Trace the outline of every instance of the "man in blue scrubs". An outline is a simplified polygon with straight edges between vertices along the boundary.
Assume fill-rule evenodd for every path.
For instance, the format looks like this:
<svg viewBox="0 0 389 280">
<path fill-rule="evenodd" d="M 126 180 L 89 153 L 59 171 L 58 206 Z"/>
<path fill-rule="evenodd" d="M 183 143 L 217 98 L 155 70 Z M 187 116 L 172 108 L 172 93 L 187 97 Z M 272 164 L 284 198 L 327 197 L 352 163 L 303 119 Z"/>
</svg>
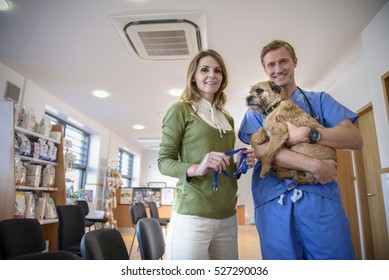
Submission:
<svg viewBox="0 0 389 280">
<path fill-rule="evenodd" d="M 255 155 L 258 161 L 254 169 L 252 181 L 252 193 L 254 202 L 256 226 L 260 237 L 261 250 L 263 259 L 355 259 L 348 220 L 341 202 L 339 186 L 335 179 L 337 172 L 337 163 L 332 160 L 320 160 L 296 153 L 285 148 L 278 153 L 272 164 L 276 166 L 307 171 L 311 172 L 319 183 L 310 185 L 301 185 L 290 179 L 281 180 L 269 173 L 264 179 L 260 178 L 262 164 L 260 160 L 267 148 L 268 142 L 261 145 L 252 143 L 255 150 Z M 296 86 L 294 71 L 297 65 L 297 59 L 294 49 L 289 43 L 279 40 L 274 40 L 263 48 L 261 54 L 261 62 L 268 77 L 283 89 L 286 93 L 296 104 L 318 120 L 325 128 L 298 127 L 287 122 L 289 131 L 288 146 L 300 143 L 317 143 L 338 149 L 361 149 L 363 144 L 362 138 L 358 130 L 353 124 L 358 116 L 333 98 L 326 92 L 306 92 Z M 250 144 L 251 135 L 263 126 L 264 119 L 263 115 L 248 110 L 245 115 L 241 124 L 238 136 L 245 144 Z"/>
</svg>

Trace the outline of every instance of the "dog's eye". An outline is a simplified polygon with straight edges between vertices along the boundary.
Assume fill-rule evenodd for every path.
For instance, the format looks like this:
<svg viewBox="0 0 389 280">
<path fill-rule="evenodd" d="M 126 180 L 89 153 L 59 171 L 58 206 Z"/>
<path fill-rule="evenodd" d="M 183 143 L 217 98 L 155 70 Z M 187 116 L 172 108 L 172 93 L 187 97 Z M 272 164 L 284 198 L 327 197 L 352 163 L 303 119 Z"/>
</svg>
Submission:
<svg viewBox="0 0 389 280">
<path fill-rule="evenodd" d="M 264 92 L 264 90 L 260 88 L 257 88 L 256 91 L 257 94 L 260 94 Z"/>
</svg>

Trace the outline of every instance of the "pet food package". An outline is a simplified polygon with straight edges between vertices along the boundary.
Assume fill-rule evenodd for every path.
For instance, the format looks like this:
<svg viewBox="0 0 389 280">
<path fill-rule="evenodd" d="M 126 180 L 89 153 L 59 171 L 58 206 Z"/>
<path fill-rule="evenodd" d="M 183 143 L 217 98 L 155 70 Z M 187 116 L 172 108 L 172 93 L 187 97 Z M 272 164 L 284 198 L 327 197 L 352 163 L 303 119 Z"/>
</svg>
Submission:
<svg viewBox="0 0 389 280">
<path fill-rule="evenodd" d="M 57 148 L 53 142 L 51 141 L 47 141 L 48 148 L 47 155 L 48 159 L 47 160 L 52 162 L 56 162 L 57 156 Z"/>
<path fill-rule="evenodd" d="M 39 221 L 42 221 L 44 218 L 45 214 L 46 202 L 46 198 L 44 197 L 39 197 L 37 202 L 35 214 L 35 218 Z"/>
<path fill-rule="evenodd" d="M 15 205 L 14 214 L 14 218 L 24 218 L 26 204 L 25 206 L 25 196 L 24 192 L 17 191 L 16 194 Z"/>
<path fill-rule="evenodd" d="M 54 166 L 49 164 L 43 170 L 43 176 L 42 183 L 42 187 L 46 187 L 53 188 L 55 183 L 55 170 Z"/>
<path fill-rule="evenodd" d="M 23 106 L 20 112 L 19 117 L 19 121 L 18 126 L 19 126 L 30 131 L 35 131 L 36 123 L 36 121 L 34 111 L 32 108 L 25 106 Z"/>
<path fill-rule="evenodd" d="M 40 138 L 38 139 L 39 149 L 39 159 L 44 160 L 48 160 L 48 151 L 49 147 L 46 140 Z"/>
<path fill-rule="evenodd" d="M 42 193 L 42 197 L 44 197 L 46 201 L 46 204 L 44 218 L 47 219 L 53 219 L 57 218 L 57 215 L 55 203 L 53 199 L 50 195 L 49 193 Z"/>
<path fill-rule="evenodd" d="M 26 185 L 26 175 L 27 171 L 26 168 L 20 158 L 16 157 L 15 158 L 15 184 L 23 186 Z"/>
<path fill-rule="evenodd" d="M 61 142 L 61 137 L 62 133 L 58 131 L 51 131 L 49 135 L 49 137 L 59 143 Z"/>
<path fill-rule="evenodd" d="M 32 192 L 25 192 L 25 206 L 26 204 L 25 211 L 25 218 L 35 218 L 35 205 L 36 203 L 35 198 Z"/>
<path fill-rule="evenodd" d="M 36 127 L 36 131 L 37 133 L 46 137 L 49 137 L 52 126 L 50 122 L 50 120 L 48 116 L 47 115 L 43 115 L 41 120 L 40 122 Z"/>
<path fill-rule="evenodd" d="M 17 137 L 18 150 L 20 155 L 31 157 L 32 155 L 31 143 L 30 141 L 24 134 L 20 133 L 16 133 Z"/>
<path fill-rule="evenodd" d="M 26 185 L 34 187 L 38 187 L 40 186 L 41 178 L 41 174 L 42 166 L 40 165 L 32 164 L 28 163 L 30 164 L 27 164 L 27 168 Z"/>
</svg>

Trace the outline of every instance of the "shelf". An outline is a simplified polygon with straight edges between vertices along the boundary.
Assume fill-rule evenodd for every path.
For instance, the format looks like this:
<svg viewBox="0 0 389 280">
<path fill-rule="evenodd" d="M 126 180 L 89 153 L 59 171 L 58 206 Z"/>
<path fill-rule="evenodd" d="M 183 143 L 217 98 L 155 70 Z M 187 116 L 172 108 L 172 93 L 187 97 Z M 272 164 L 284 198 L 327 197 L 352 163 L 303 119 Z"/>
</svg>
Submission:
<svg viewBox="0 0 389 280">
<path fill-rule="evenodd" d="M 35 187 L 29 186 L 17 185 L 16 188 L 16 190 L 27 191 L 57 191 L 58 189 L 59 188 L 42 187 Z"/>
<path fill-rule="evenodd" d="M 58 164 L 55 162 L 48 161 L 36 158 L 34 158 L 30 157 L 17 154 L 15 154 L 15 157 L 19 157 L 21 160 L 26 161 L 33 162 L 33 163 L 49 165 L 54 165 L 54 166 Z"/>
<path fill-rule="evenodd" d="M 60 144 L 61 142 L 49 137 L 47 137 L 43 135 L 37 133 L 20 127 L 16 126 L 15 125 L 15 130 L 18 132 L 39 138 L 50 141 L 57 144 Z"/>
<path fill-rule="evenodd" d="M 41 225 L 51 224 L 56 223 L 58 223 L 58 219 L 45 219 L 41 221 L 39 221 Z"/>
</svg>

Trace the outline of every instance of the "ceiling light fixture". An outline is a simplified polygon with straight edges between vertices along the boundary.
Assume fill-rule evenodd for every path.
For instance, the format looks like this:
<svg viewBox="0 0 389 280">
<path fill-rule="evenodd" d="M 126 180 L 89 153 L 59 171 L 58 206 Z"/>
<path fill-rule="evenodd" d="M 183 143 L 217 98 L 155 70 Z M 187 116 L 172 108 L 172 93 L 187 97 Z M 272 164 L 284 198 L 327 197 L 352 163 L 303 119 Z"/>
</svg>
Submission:
<svg viewBox="0 0 389 280">
<path fill-rule="evenodd" d="M 8 9 L 9 7 L 9 3 L 5 0 L 0 0 L 0 11 L 4 11 Z"/>
<path fill-rule="evenodd" d="M 168 91 L 170 95 L 175 96 L 181 96 L 183 90 L 179 88 L 173 88 Z"/>
<path fill-rule="evenodd" d="M 141 130 L 145 128 L 143 125 L 142 125 L 136 124 L 138 125 L 133 125 L 133 129 L 137 130 Z"/>
<path fill-rule="evenodd" d="M 110 94 L 110 93 L 107 92 L 102 90 L 94 90 L 93 89 L 92 94 L 95 96 L 99 98 L 105 98 L 111 95 Z"/>
<path fill-rule="evenodd" d="M 157 142 L 155 143 L 161 142 L 161 138 L 138 138 L 138 140 L 137 138 L 138 142 L 144 142 L 142 143 L 149 142 L 147 143 Z"/>
</svg>

